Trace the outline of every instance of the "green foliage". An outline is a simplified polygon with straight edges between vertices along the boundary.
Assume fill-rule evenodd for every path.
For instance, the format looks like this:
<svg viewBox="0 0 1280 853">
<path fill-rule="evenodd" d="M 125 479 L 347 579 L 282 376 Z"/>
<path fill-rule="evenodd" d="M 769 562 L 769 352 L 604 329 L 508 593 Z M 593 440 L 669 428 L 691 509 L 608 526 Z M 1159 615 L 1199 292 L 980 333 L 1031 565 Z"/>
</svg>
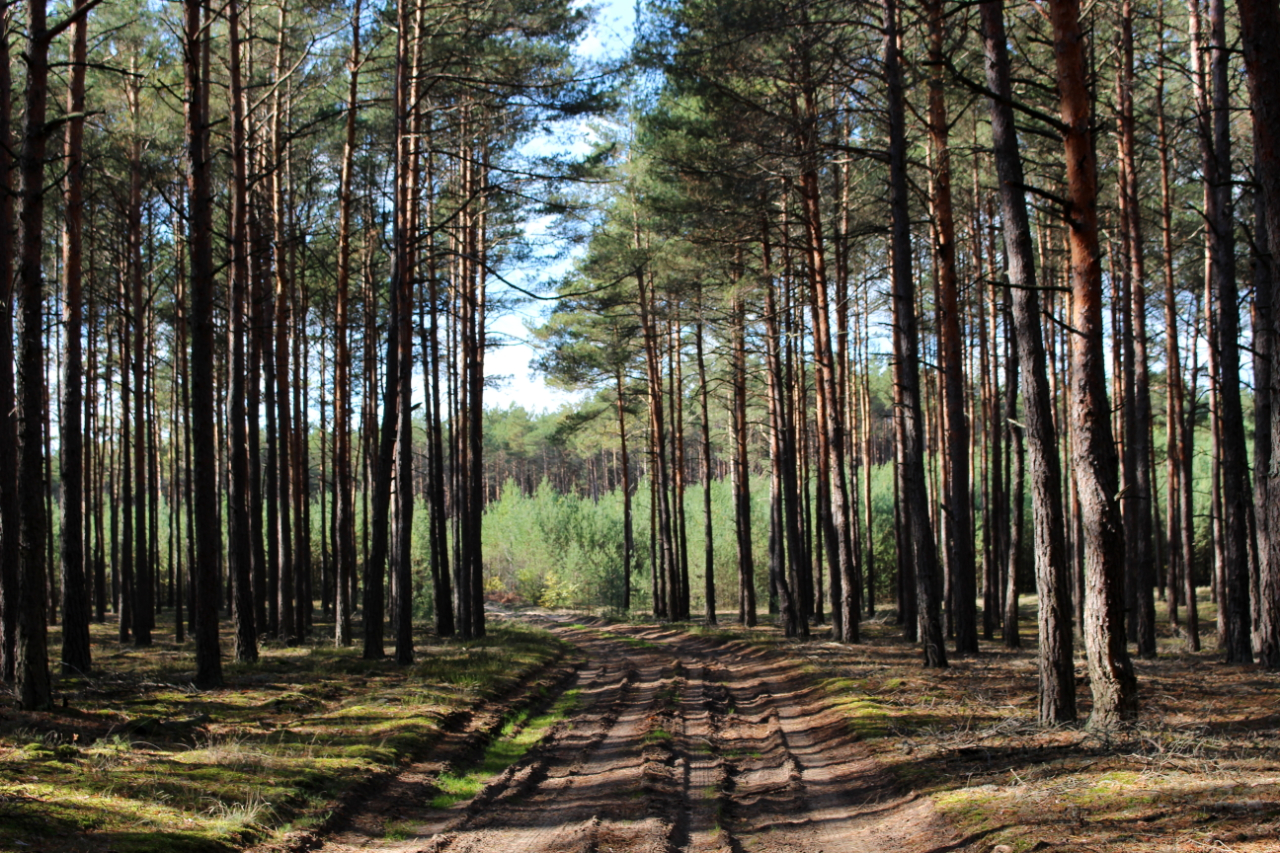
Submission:
<svg viewBox="0 0 1280 853">
<path fill-rule="evenodd" d="M 597 501 L 555 492 L 545 480 L 531 496 L 508 481 L 499 499 L 488 507 L 483 528 L 486 575 L 526 601 L 547 606 L 622 606 L 624 586 L 624 519 L 621 493 L 611 492 Z M 644 558 L 638 555 L 633 565 L 633 578 L 640 573 Z"/>
</svg>

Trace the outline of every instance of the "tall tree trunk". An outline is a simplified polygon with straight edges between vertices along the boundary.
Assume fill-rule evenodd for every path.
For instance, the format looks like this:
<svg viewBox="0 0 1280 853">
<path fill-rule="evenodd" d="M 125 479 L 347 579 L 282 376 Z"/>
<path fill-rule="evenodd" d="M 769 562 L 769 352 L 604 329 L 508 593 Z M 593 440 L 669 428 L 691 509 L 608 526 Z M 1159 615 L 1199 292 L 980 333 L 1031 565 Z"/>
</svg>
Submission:
<svg viewBox="0 0 1280 853">
<path fill-rule="evenodd" d="M 473 615 L 472 636 L 484 636 L 482 525 L 484 508 L 483 425 L 484 358 L 486 349 L 487 220 L 489 151 L 485 148 L 474 154 L 479 174 L 473 189 L 480 201 L 471 226 L 472 273 L 467 279 L 467 347 L 468 361 L 466 405 L 468 409 L 468 472 L 467 511 L 469 518 L 467 553 L 468 586 L 459 593 L 468 596 Z"/>
<path fill-rule="evenodd" d="M 1039 600 L 1039 719 L 1046 724 L 1068 722 L 1076 718 L 1071 621 L 1070 564 L 1064 538 L 1065 527 L 1062 477 L 1040 318 L 1041 313 L 1030 228 L 1023 189 L 1024 182 L 1012 107 L 1012 91 L 1001 0 L 986 0 L 981 7 L 988 88 L 997 96 L 991 99 L 992 133 L 1012 297 L 1012 310 L 1023 379 L 1026 434 L 1030 459 L 1036 577 Z"/>
<path fill-rule="evenodd" d="M 669 367 L 671 408 L 673 415 L 672 442 L 673 474 L 673 502 L 675 518 L 677 569 L 675 576 L 677 581 L 675 602 L 678 621 L 687 621 L 690 616 L 690 590 L 688 566 L 687 531 L 687 518 L 685 508 L 686 480 L 686 457 L 685 446 L 683 358 L 682 342 L 683 330 L 681 321 L 677 320 L 669 325 Z"/>
<path fill-rule="evenodd" d="M 280 3 L 278 37 L 274 76 L 275 84 L 272 112 L 272 153 L 270 186 L 274 280 L 274 362 L 276 419 L 278 562 L 276 568 L 279 621 L 278 636 L 288 644 L 299 638 L 294 609 L 295 561 L 293 526 L 302 522 L 293 514 L 293 501 L 295 468 L 293 463 L 290 388 L 290 327 L 293 319 L 290 310 L 292 287 L 287 242 L 292 236 L 289 232 L 285 180 L 286 141 L 285 136 L 285 47 L 287 43 L 287 3 Z"/>
<path fill-rule="evenodd" d="M 1009 452 L 1009 483 L 1005 495 L 1008 504 L 1009 516 L 1003 566 L 1005 577 L 1003 638 L 1007 648 L 1020 648 L 1019 619 L 1020 579 L 1018 575 L 1025 508 L 1025 455 L 1024 430 L 1017 420 L 1017 401 L 1021 367 L 1018 348 L 1006 342 L 1006 370 L 1004 422 L 1005 442 Z M 1011 301 L 1008 291 L 1013 288 L 1006 288 L 1006 304 Z"/>
<path fill-rule="evenodd" d="M 1257 175 L 1266 209 L 1266 241 L 1272 253 L 1280 246 L 1280 152 L 1280 57 L 1275 50 L 1280 38 L 1280 7 L 1275 0 L 1238 0 L 1242 38 L 1255 126 L 1255 151 Z M 1259 660 L 1266 669 L 1280 669 L 1280 501 L 1274 497 L 1280 494 L 1280 422 L 1280 388 L 1280 309 L 1280 276 L 1272 274 L 1271 307 L 1271 436 L 1270 468 L 1257 476 L 1267 478 L 1266 492 L 1269 496 L 1266 521 L 1259 520 L 1259 527 L 1266 531 L 1266 542 L 1258 545 L 1266 550 L 1260 561 Z"/>
<path fill-rule="evenodd" d="M 128 212 L 129 255 L 129 318 L 132 324 L 132 348 L 131 361 L 134 402 L 132 431 L 133 435 L 132 470 L 127 476 L 132 476 L 133 510 L 132 630 L 134 646 L 151 646 L 151 629 L 154 621 L 153 606 L 152 568 L 147 544 L 146 423 L 146 360 L 147 310 L 144 295 L 142 192 L 142 152 L 140 83 L 132 81 L 128 93 L 133 127 L 130 154 L 130 192 Z"/>
<path fill-rule="evenodd" d="M 19 333 L 17 402 L 21 420 L 18 482 L 27 486 L 19 491 L 20 506 L 18 588 L 15 664 L 18 703 L 26 710 L 50 707 L 52 698 L 47 650 L 46 541 L 48 522 L 42 486 L 45 481 L 42 441 L 43 413 L 46 393 L 43 314 L 45 299 L 42 267 L 45 159 L 49 130 L 46 120 L 49 46 L 53 36 L 47 25 L 45 3 L 28 2 L 27 81 L 23 134 L 17 162 L 19 178 L 18 196 L 20 203 L 16 284 L 22 308 L 22 324 Z"/>
<path fill-rule="evenodd" d="M 1049 0 L 1049 15 L 1052 27 L 1068 181 L 1071 300 L 1071 379 L 1069 391 L 1073 465 L 1076 474 L 1084 534 L 1083 543 L 1087 580 L 1084 629 L 1094 703 L 1089 725 L 1106 728 L 1135 717 L 1137 712 L 1137 687 L 1124 636 L 1121 586 L 1123 577 L 1124 543 L 1117 500 L 1118 465 L 1109 422 L 1102 331 L 1102 292 L 1097 219 L 1097 172 L 1092 129 L 1090 94 L 1086 78 L 1085 45 L 1079 19 L 1079 0 Z"/>
<path fill-rule="evenodd" d="M 187 279 L 185 265 L 185 242 L 180 236 L 175 241 L 175 267 L 177 280 L 175 285 L 176 341 L 176 376 L 180 398 L 181 423 L 180 427 L 182 460 L 181 504 L 183 515 L 181 522 L 185 525 L 184 552 L 185 565 L 188 571 L 186 590 L 179 589 L 175 597 L 175 641 L 184 642 L 186 623 L 183 615 L 184 607 L 192 587 L 190 581 L 194 576 L 194 530 L 192 482 L 194 470 L 191 463 L 190 404 L 190 372 L 188 368 L 188 344 Z M 180 218 L 185 196 L 180 185 L 173 225 L 175 235 L 182 235 Z M 113 511 L 113 567 L 115 564 L 115 515 Z M 182 569 L 179 573 L 179 586 L 182 587 Z"/>
<path fill-rule="evenodd" d="M 731 338 L 733 381 L 732 421 L 734 436 L 734 468 L 733 485 L 736 539 L 738 548 L 739 586 L 739 622 L 748 627 L 754 627 L 757 621 L 755 579 L 751 516 L 750 467 L 748 452 L 748 433 L 746 399 L 745 309 L 738 289 L 740 285 L 735 285 L 731 309 Z"/>
<path fill-rule="evenodd" d="M 445 462 L 440 391 L 440 338 L 439 317 L 440 301 L 437 253 L 433 239 L 427 246 L 428 280 L 427 291 L 429 323 L 425 331 L 429 338 L 426 349 L 428 389 L 423 398 L 429 401 L 428 439 L 430 447 L 428 458 L 428 472 L 433 570 L 436 580 L 434 591 L 436 596 L 437 632 L 440 636 L 453 636 L 456 630 L 453 602 L 455 591 L 451 582 L 447 534 Z M 435 228 L 434 197 L 435 176 L 434 172 L 435 156 L 430 144 L 430 119 L 428 115 L 427 189 L 428 193 L 428 229 Z"/>
<path fill-rule="evenodd" d="M 712 490 L 713 467 L 711 451 L 709 416 L 709 392 L 704 353 L 704 325 L 700 316 L 695 328 L 695 339 L 699 386 L 703 467 L 704 562 L 704 582 L 705 616 L 708 625 L 716 624 L 716 599 L 712 510 Z"/>
<path fill-rule="evenodd" d="M 1238 288 L 1236 284 L 1230 131 L 1229 74 L 1224 0 L 1209 0 L 1209 19 L 1211 34 L 1210 76 L 1212 83 L 1212 135 L 1211 154 L 1205 163 L 1208 188 L 1205 216 L 1209 232 L 1217 354 L 1218 424 L 1220 451 L 1223 546 L 1223 585 L 1220 608 L 1226 658 L 1228 663 L 1248 663 L 1252 661 L 1249 591 L 1250 557 L 1248 510 L 1252 498 L 1247 487 L 1248 473 L 1239 377 L 1239 327 Z"/>
<path fill-rule="evenodd" d="M 249 435 L 246 410 L 245 309 L 249 282 L 247 216 L 247 160 L 244 105 L 241 77 L 240 0 L 229 0 L 228 21 L 232 158 L 231 213 L 231 266 L 229 336 L 231 358 L 230 373 L 230 407 L 227 452 L 230 458 L 229 518 L 230 560 L 236 660 L 253 662 L 258 656 L 252 576 L 252 545 L 250 518 L 250 494 Z"/>
<path fill-rule="evenodd" d="M 67 121 L 65 144 L 65 223 L 63 253 L 65 342 L 62 409 L 59 453 L 62 509 L 61 546 L 63 608 L 63 640 L 61 662 L 64 673 L 87 673 L 91 664 L 89 629 L 90 611 L 85 569 L 84 500 L 84 457 L 82 419 L 82 244 L 83 170 L 82 152 L 87 24 L 84 16 L 72 23 L 71 74 L 67 97 Z"/>
<path fill-rule="evenodd" d="M 670 518 L 667 499 L 668 491 L 667 465 L 660 448 L 665 447 L 666 434 L 660 364 L 652 288 L 646 269 L 636 272 L 639 288 L 640 318 L 645 350 L 646 375 L 648 387 L 650 434 L 649 475 L 656 499 L 651 501 L 651 509 L 656 535 L 652 537 L 654 557 L 651 561 L 655 616 L 661 619 L 669 618 L 666 594 L 666 573 L 672 562 Z M 636 238 L 638 249 L 639 233 L 637 229 Z M 740 604 L 740 619 L 744 615 Z"/>
<path fill-rule="evenodd" d="M 208 48 L 202 0 L 184 0 L 185 131 L 188 177 L 190 274 L 192 339 L 191 344 L 191 412 L 196 558 L 192 566 L 196 653 L 195 685 L 208 690 L 223 684 L 218 632 L 218 569 L 221 540 L 217 510 L 218 499 L 217 486 L 218 459 L 215 436 L 213 303 L 214 277 L 212 246 L 212 191 L 207 122 L 208 81 L 204 74 L 203 55 Z"/>
<path fill-rule="evenodd" d="M 128 287 L 128 268 L 120 276 L 121 311 L 118 320 L 119 324 L 120 406 L 120 466 L 118 471 L 121 509 L 121 543 L 118 562 L 113 567 L 119 578 L 117 585 L 118 640 L 123 643 L 131 640 L 135 609 L 134 590 L 135 563 L 133 558 L 135 500 L 133 470 L 134 461 L 133 422 L 131 408 L 136 391 L 131 384 L 130 310 L 131 293 Z M 132 252 L 129 246 L 131 238 L 126 235 L 126 251 Z"/>
<path fill-rule="evenodd" d="M 1124 336 L 1126 394 L 1124 398 L 1124 454 L 1126 502 L 1123 514 L 1130 580 L 1126 584 L 1133 607 L 1132 616 L 1139 657 L 1150 658 L 1156 656 L 1154 588 L 1156 568 L 1152 550 L 1151 413 L 1147 359 L 1146 308 L 1146 280 L 1138 183 L 1133 93 L 1134 45 L 1132 0 L 1125 0 L 1122 6 L 1120 55 L 1119 108 L 1121 179 L 1120 184 L 1122 224 L 1129 265 L 1121 277 L 1126 289 L 1124 298 L 1130 333 Z"/>
<path fill-rule="evenodd" d="M 850 505 L 846 473 L 847 440 L 841 409 L 830 323 L 829 286 L 826 265 L 818 175 L 813 160 L 816 155 L 816 106 L 811 88 L 806 86 L 804 92 L 803 132 L 801 143 L 806 165 L 800 177 L 799 188 L 802 205 L 809 287 L 818 425 L 819 488 L 827 503 L 828 512 L 823 514 L 822 524 L 831 578 L 833 635 L 837 641 L 854 643 L 859 641 L 859 622 L 861 615 L 861 586 L 855 563 L 857 556 L 851 540 Z M 804 80 L 809 79 L 806 54 Z"/>
<path fill-rule="evenodd" d="M 965 411 L 966 399 L 956 262 L 956 246 L 952 199 L 952 180 L 949 141 L 949 124 L 944 88 L 944 21 L 942 0 L 929 0 L 926 6 L 929 32 L 929 56 L 932 69 L 929 84 L 929 136 L 937 159 L 932 175 L 938 282 L 941 322 L 939 343 L 943 390 L 943 422 L 947 445 L 945 476 L 944 538 L 950 551 L 948 565 L 952 579 L 952 622 L 957 654 L 975 654 L 978 650 L 976 603 L 976 579 L 969 468 L 969 426 Z"/>
<path fill-rule="evenodd" d="M 374 473 L 371 485 L 372 497 L 372 517 L 367 529 L 370 542 L 369 556 L 365 563 L 363 601 L 364 639 L 362 656 L 367 659 L 379 659 L 385 656 L 384 641 L 385 572 L 387 562 L 391 484 L 395 431 L 398 416 L 394 404 L 397 399 L 399 365 L 396 335 L 390 334 L 387 342 L 384 403 L 381 426 L 378 431 L 377 456 L 373 461 Z M 372 347 L 365 349 L 367 355 Z"/>
<path fill-rule="evenodd" d="M 813 593 L 812 574 L 805 545 L 802 519 L 801 490 L 798 483 L 795 425 L 788 399 L 790 393 L 789 370 L 778 323 L 779 308 L 774 278 L 768 224 L 762 223 L 763 276 L 765 291 L 766 362 L 772 441 L 771 446 L 776 489 L 779 493 L 782 533 L 777 544 L 778 552 L 785 552 L 785 564 L 779 568 L 774 582 L 779 591 L 785 628 L 790 635 L 807 638 L 809 634 L 809 619 L 817 600 Z"/>
<path fill-rule="evenodd" d="M 627 442 L 626 411 L 624 401 L 624 391 L 625 383 L 623 369 L 620 365 L 615 373 L 616 395 L 616 406 L 619 428 L 621 480 L 624 520 L 623 611 L 629 613 L 631 606 L 631 589 L 632 567 L 635 549 L 630 467 Z"/>
<path fill-rule="evenodd" d="M 355 571 L 354 512 L 350 441 L 351 387 L 348 323 L 348 312 L 351 251 L 353 165 L 355 153 L 358 88 L 360 66 L 361 0 L 355 0 L 351 16 L 352 37 L 348 68 L 349 78 L 348 99 L 339 193 L 339 218 L 334 340 L 334 437 L 333 450 L 335 554 L 336 578 L 335 619 L 335 644 L 341 648 L 352 643 L 352 587 Z"/>
<path fill-rule="evenodd" d="M 1187 649 L 1196 653 L 1200 650 L 1199 622 L 1193 561 L 1194 549 L 1194 508 L 1192 471 L 1197 403 L 1196 394 L 1199 372 L 1194 353 L 1198 353 L 1199 335 L 1193 332 L 1190 351 L 1193 355 L 1193 364 L 1189 386 L 1191 398 L 1180 432 L 1178 455 L 1180 471 L 1182 526 L 1182 551 L 1187 557 L 1184 576 L 1187 607 L 1186 620 Z M 1192 316 L 1198 316 L 1198 310 Z"/>
<path fill-rule="evenodd" d="M 1273 395 L 1275 379 L 1272 374 L 1273 348 L 1277 345 L 1273 333 L 1275 308 L 1272 277 L 1275 273 L 1269 248 L 1267 230 L 1268 211 L 1262 193 L 1254 189 L 1254 270 L 1253 363 L 1255 383 L 1254 410 L 1255 429 L 1253 462 L 1254 482 L 1254 503 L 1252 508 L 1256 531 L 1255 548 L 1256 572 L 1251 575 L 1251 603 L 1253 607 L 1254 651 L 1261 655 L 1265 645 L 1267 631 L 1262 578 L 1268 557 L 1267 548 L 1268 537 L 1276 535 L 1269 527 L 1269 472 L 1272 466 L 1272 408 L 1277 402 Z M 1255 179 L 1259 171 L 1256 151 L 1259 147 L 1255 125 Z"/>
<path fill-rule="evenodd" d="M 1156 68 L 1157 147 L 1161 173 L 1161 228 L 1165 318 L 1167 496 L 1166 509 L 1168 524 L 1166 537 L 1168 601 L 1168 617 L 1170 624 L 1178 624 L 1178 605 L 1182 591 L 1178 584 L 1179 572 L 1191 572 L 1191 558 L 1181 548 L 1181 467 L 1178 462 L 1179 445 L 1182 441 L 1184 392 L 1177 320 L 1177 300 L 1173 261 L 1172 195 L 1168 138 L 1164 95 L 1165 85 L 1164 4 L 1160 0 L 1158 25 L 1159 41 Z M 1187 603 L 1194 611 L 1194 599 Z"/>
<path fill-rule="evenodd" d="M 10 62 L 9 37 L 12 3 L 6 2 L 0 5 L 0 681 L 10 683 L 15 679 L 17 615 L 20 607 L 19 587 L 21 554 L 18 531 L 20 526 L 19 482 L 18 423 L 14 383 L 14 321 L 15 313 L 13 270 L 14 253 L 13 214 L 13 196 L 10 177 L 13 146 L 11 127 L 12 115 L 12 72 Z"/>
<path fill-rule="evenodd" d="M 403 665 L 413 662 L 411 542 L 413 503 L 412 468 L 412 302 L 414 271 L 411 246 L 416 215 L 410 188 L 412 174 L 410 148 L 414 145 L 410 113 L 416 107 L 411 104 L 410 20 L 408 4 L 401 0 L 398 9 L 399 21 L 395 89 L 396 154 L 395 169 L 397 213 L 393 243 L 394 263 L 390 334 L 396 341 L 398 369 L 396 386 L 387 388 L 398 397 L 394 405 L 389 399 L 384 405 L 396 409 L 394 494 L 396 515 L 391 546 L 390 563 L 395 591 L 394 597 L 396 641 L 395 652 L 396 662 Z"/>
<path fill-rule="evenodd" d="M 906 153 L 904 94 L 896 0 L 885 0 L 885 73 L 888 90 L 892 293 L 894 341 L 894 379 L 899 412 L 898 449 L 904 517 L 906 522 L 899 544 L 908 559 L 899 563 L 914 575 L 919 637 L 924 647 L 924 664 L 928 667 L 947 667 L 941 610 L 938 555 L 930 521 L 925 479 L 923 428 L 919 372 L 919 339 L 912 268 Z"/>
</svg>

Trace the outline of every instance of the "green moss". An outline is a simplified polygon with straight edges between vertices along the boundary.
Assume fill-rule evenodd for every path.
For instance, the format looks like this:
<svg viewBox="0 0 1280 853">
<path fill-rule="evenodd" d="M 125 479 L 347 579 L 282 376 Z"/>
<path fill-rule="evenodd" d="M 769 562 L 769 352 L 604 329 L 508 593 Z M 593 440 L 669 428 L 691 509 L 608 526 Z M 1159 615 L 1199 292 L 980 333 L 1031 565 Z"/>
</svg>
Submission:
<svg viewBox="0 0 1280 853">
<path fill-rule="evenodd" d="M 430 801 L 433 808 L 446 809 L 461 801 L 472 799 L 481 791 L 488 780 L 502 772 L 523 757 L 534 744 L 541 740 L 552 726 L 563 720 L 580 703 L 580 691 L 572 690 L 563 694 L 546 713 L 531 718 L 527 712 L 521 712 L 505 720 L 498 736 L 486 748 L 480 759 L 468 768 L 460 772 L 441 774 L 436 783 L 439 793 Z"/>
<path fill-rule="evenodd" d="M 498 623 L 484 639 L 466 642 L 432 639 L 413 667 L 399 667 L 390 661 L 365 661 L 356 648 L 336 649 L 320 638 L 315 646 L 264 645 L 257 664 L 226 663 L 227 689 L 205 693 L 180 687 L 190 677 L 192 645 L 158 642 L 146 652 L 119 646 L 107 626 L 93 626 L 96 662 L 113 675 L 90 691 L 63 678 L 55 688 L 78 698 L 79 707 L 3 723 L 0 735 L 0 850 L 43 849 L 46 841 L 78 839 L 77 846 L 125 853 L 231 851 L 259 842 L 281 828 L 316 823 L 332 810 L 334 799 L 375 774 L 427 750 L 439 733 L 440 720 L 455 711 L 508 693 L 527 674 L 563 655 L 566 645 L 543 630 Z"/>
</svg>

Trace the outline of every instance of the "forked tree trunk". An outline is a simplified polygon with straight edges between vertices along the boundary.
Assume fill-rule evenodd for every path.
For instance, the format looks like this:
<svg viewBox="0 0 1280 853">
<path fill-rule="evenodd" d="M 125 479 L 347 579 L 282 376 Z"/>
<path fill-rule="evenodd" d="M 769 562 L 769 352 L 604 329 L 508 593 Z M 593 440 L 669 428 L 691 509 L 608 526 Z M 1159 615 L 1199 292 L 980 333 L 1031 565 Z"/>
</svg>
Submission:
<svg viewBox="0 0 1280 853">
<path fill-rule="evenodd" d="M 777 568 L 773 585 L 778 589 L 785 634 L 808 638 L 810 613 L 803 589 L 808 587 L 809 601 L 813 601 L 811 574 L 808 565 L 801 520 L 800 491 L 798 484 L 795 431 L 788 399 L 791 387 L 787 382 L 782 345 L 778 325 L 778 308 L 767 222 L 762 229 L 763 276 L 765 291 L 766 364 L 771 434 L 771 452 L 778 517 L 775 521 L 776 550 L 783 558 Z"/>
</svg>

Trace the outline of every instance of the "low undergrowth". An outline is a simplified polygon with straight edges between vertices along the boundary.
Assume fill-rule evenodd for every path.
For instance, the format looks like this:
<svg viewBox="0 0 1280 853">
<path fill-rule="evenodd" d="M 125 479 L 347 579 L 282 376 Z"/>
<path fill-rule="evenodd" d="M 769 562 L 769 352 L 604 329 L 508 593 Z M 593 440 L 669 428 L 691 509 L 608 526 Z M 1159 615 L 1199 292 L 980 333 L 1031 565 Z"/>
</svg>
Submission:
<svg viewBox="0 0 1280 853">
<path fill-rule="evenodd" d="M 190 687 L 193 647 L 160 640 L 146 650 L 118 644 L 111 625 L 93 627 L 95 671 L 87 677 L 61 677 L 56 684 L 60 708 L 36 714 L 0 707 L 0 849 L 45 853 L 112 851 L 119 853 L 226 851 L 322 822 L 343 798 L 368 780 L 423 752 L 435 741 L 447 716 L 509 692 L 525 677 L 563 655 L 566 646 L 545 632 L 512 622 L 500 622 L 481 640 L 466 642 L 419 635 L 414 666 L 361 659 L 359 648 L 333 649 L 322 626 L 317 626 L 315 642 L 289 647 L 266 643 L 258 663 L 226 665 L 227 688 L 204 693 Z"/>
</svg>

